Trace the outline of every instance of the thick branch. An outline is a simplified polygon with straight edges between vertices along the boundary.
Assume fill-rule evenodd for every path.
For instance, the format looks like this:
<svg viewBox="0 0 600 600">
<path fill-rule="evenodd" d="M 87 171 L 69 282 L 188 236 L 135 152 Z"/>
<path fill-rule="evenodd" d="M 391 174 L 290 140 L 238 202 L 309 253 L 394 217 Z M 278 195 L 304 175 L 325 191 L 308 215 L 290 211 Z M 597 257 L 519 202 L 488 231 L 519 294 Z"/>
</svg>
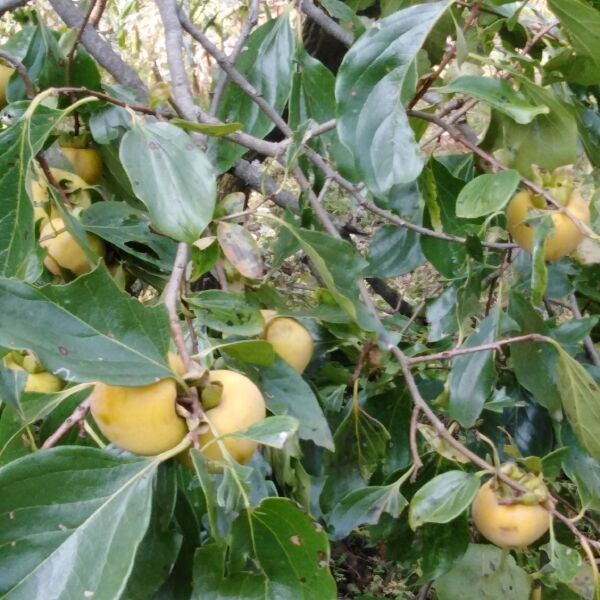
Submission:
<svg viewBox="0 0 600 600">
<path fill-rule="evenodd" d="M 0 0 L 0 17 L 6 12 L 11 11 L 27 4 L 29 0 Z"/>
<path fill-rule="evenodd" d="M 147 98 L 148 90 L 134 69 L 123 61 L 120 56 L 113 51 L 111 47 L 97 32 L 89 23 L 83 30 L 81 41 L 89 52 L 119 83 L 131 87 L 140 93 L 143 99 Z M 71 28 L 79 29 L 84 21 L 84 15 L 71 0 L 49 0 L 52 7 L 64 22 Z"/>
<path fill-rule="evenodd" d="M 353 35 L 341 27 L 338 23 L 312 2 L 312 0 L 299 0 L 299 9 L 303 12 L 313 21 L 319 25 L 322 29 L 348 47 L 352 45 L 354 40 Z"/>
</svg>

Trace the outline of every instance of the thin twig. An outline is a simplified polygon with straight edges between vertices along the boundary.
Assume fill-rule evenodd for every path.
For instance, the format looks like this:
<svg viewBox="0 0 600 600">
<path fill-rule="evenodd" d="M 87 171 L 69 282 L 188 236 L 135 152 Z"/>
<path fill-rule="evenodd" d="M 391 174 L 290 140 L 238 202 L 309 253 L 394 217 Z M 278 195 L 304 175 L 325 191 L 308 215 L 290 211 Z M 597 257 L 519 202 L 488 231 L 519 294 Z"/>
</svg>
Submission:
<svg viewBox="0 0 600 600">
<path fill-rule="evenodd" d="M 164 291 L 164 301 L 169 317 L 171 332 L 179 353 L 187 369 L 191 367 L 191 359 L 185 343 L 185 338 L 179 317 L 179 312 L 177 308 L 180 286 L 183 279 L 189 253 L 189 244 L 182 242 L 178 244 L 175 260 L 173 265 L 172 272 Z"/>
<path fill-rule="evenodd" d="M 80 423 L 83 422 L 90 408 L 92 395 L 90 394 L 85 400 L 81 402 L 67 418 L 45 441 L 41 448 L 41 450 L 49 449 L 58 443 L 71 428 Z"/>
<path fill-rule="evenodd" d="M 72 78 L 73 64 L 77 48 L 80 42 L 84 30 L 90 19 L 96 3 L 96 0 L 91 0 L 82 22 L 78 29 L 77 35 L 69 52 L 67 57 L 66 76 L 67 86 L 72 86 L 73 82 Z M 74 131 L 75 135 L 78 135 L 80 126 L 79 117 L 78 113 L 74 112 Z M 71 103 L 75 102 L 74 93 L 71 99 Z"/>
<path fill-rule="evenodd" d="M 436 70 L 427 77 L 423 82 L 408 105 L 409 109 L 413 108 L 426 93 L 434 82 L 436 81 L 449 63 L 455 56 L 457 51 L 458 43 L 456 40 L 442 58 Z M 480 5 L 479 0 L 476 0 L 471 7 L 462 29 L 464 34 L 474 22 L 478 13 Z"/>
<path fill-rule="evenodd" d="M 251 0 L 247 18 L 242 29 L 239 37 L 232 51 L 228 57 L 229 61 L 234 64 L 242 51 L 250 34 L 258 21 L 260 5 L 260 0 Z M 226 73 L 222 72 L 218 74 L 216 83 L 214 89 L 209 112 L 210 116 L 217 116 L 223 92 L 225 88 L 228 78 Z"/>
<path fill-rule="evenodd" d="M 21 78 L 25 87 L 27 98 L 32 99 L 35 95 L 35 87 L 29 76 L 27 69 L 20 60 L 19 60 L 13 55 L 5 51 L 0 49 L 0 58 L 9 63 L 15 70 Z"/>
<path fill-rule="evenodd" d="M 418 426 L 418 419 L 421 411 L 420 407 L 415 404 L 412 412 L 410 426 L 410 438 L 409 436 L 411 455 L 413 460 L 414 468 L 411 478 L 412 483 L 416 481 L 418 475 L 418 471 L 423 467 L 423 463 L 419 453 L 417 436 Z"/>
<path fill-rule="evenodd" d="M 452 360 L 457 357 L 461 356 L 485 351 L 498 350 L 503 346 L 520 343 L 535 342 L 547 342 L 550 340 L 545 336 L 540 334 L 533 333 L 492 342 L 473 347 L 459 348 L 438 353 L 415 357 L 406 359 L 410 366 L 425 362 L 432 362 L 442 360 Z"/>
</svg>

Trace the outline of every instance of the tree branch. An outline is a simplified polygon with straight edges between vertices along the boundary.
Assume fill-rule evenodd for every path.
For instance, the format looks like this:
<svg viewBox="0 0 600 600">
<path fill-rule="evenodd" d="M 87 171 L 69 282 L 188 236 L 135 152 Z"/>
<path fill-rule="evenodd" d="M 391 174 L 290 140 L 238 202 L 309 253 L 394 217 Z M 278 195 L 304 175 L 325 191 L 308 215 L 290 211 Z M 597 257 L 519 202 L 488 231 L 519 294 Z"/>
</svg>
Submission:
<svg viewBox="0 0 600 600">
<path fill-rule="evenodd" d="M 0 59 L 2 59 L 10 64 L 21 78 L 25 86 L 27 98 L 32 99 L 35 95 L 35 86 L 30 78 L 26 67 L 13 55 L 5 51 L 0 49 Z"/>
<path fill-rule="evenodd" d="M 27 4 L 30 0 L 0 0 L 0 17 L 6 12 L 11 11 L 17 8 L 19 8 Z"/>
<path fill-rule="evenodd" d="M 111 47 L 89 23 L 83 29 L 81 40 L 83 44 L 89 52 L 119 83 L 132 88 L 141 94 L 143 100 L 147 100 L 148 90 L 135 70 L 123 61 L 119 55 L 115 53 Z M 71 28 L 79 29 L 84 22 L 84 16 L 77 6 L 70 0 L 50 0 L 50 4 L 62 20 Z"/>
<path fill-rule="evenodd" d="M 408 358 L 407 361 L 410 366 L 425 362 L 431 362 L 443 360 L 452 360 L 457 357 L 480 352 L 494 350 L 498 350 L 504 346 L 518 343 L 535 342 L 549 342 L 549 339 L 544 335 L 532 333 L 502 340 L 499 340 L 473 347 L 455 349 L 433 354 Z"/>
<path fill-rule="evenodd" d="M 47 438 L 41 448 L 41 450 L 49 449 L 58 443 L 71 428 L 84 420 L 90 408 L 91 400 L 91 395 L 90 395 L 76 407 L 69 417 Z"/>
<path fill-rule="evenodd" d="M 234 64 L 242 51 L 249 36 L 258 21 L 260 6 L 260 0 L 251 0 L 251 2 L 247 17 L 239 37 L 233 49 L 228 58 L 232 65 Z M 210 116 L 216 116 L 218 111 L 222 95 L 228 80 L 227 76 L 224 72 L 220 72 L 214 90 L 209 112 Z"/>
<path fill-rule="evenodd" d="M 354 36 L 343 28 L 338 23 L 312 2 L 312 0 L 299 0 L 298 5 L 299 10 L 306 14 L 312 20 L 320 26 L 326 32 L 349 48 L 354 42 Z"/>
<path fill-rule="evenodd" d="M 463 133 L 453 126 L 448 124 L 437 116 L 420 111 L 412 110 L 408 110 L 406 115 L 434 123 L 449 133 L 452 138 L 463 145 L 491 165 L 495 170 L 500 171 L 507 170 L 507 167 L 493 156 L 479 147 L 477 144 L 467 138 Z M 557 200 L 545 189 L 534 182 L 524 177 L 520 177 L 520 182 L 526 187 L 535 193 L 543 197 L 549 203 L 555 207 L 558 211 L 563 213 L 571 219 L 578 229 L 584 236 L 589 237 L 589 233 L 586 225 L 567 208 Z"/>
</svg>

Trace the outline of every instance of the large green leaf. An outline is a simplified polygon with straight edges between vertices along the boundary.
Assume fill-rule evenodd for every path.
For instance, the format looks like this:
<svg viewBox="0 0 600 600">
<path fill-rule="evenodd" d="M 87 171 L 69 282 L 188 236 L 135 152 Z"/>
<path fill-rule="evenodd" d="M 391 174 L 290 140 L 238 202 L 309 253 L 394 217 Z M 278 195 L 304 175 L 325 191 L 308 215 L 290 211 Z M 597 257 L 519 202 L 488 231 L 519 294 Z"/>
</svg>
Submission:
<svg viewBox="0 0 600 600">
<path fill-rule="evenodd" d="M 558 359 L 556 366 L 558 377 L 558 388 L 564 410 L 576 436 L 582 445 L 596 461 L 600 461 L 600 388 L 584 367 L 556 344 L 558 351 Z"/>
<path fill-rule="evenodd" d="M 323 123 L 336 117 L 335 88 L 335 76 L 320 62 L 311 56 L 303 48 L 298 50 L 296 58 L 297 70 L 294 79 L 289 105 L 289 124 L 292 129 L 296 130 L 301 126 L 311 121 L 318 123 Z M 353 165 L 353 159 L 347 148 L 340 142 L 337 131 L 334 129 L 309 142 L 310 146 L 325 156 L 331 157 L 338 171 L 348 175 Z M 307 160 L 302 166 L 310 168 Z"/>
<path fill-rule="evenodd" d="M 548 106 L 550 112 L 538 115 L 528 125 L 520 125 L 497 111 L 493 111 L 491 122 L 482 145 L 485 150 L 500 151 L 503 162 L 509 167 L 516 169 L 523 175 L 529 177 L 533 176 L 532 164 L 551 170 L 563 165 L 570 164 L 576 161 L 578 136 L 575 115 L 571 108 L 562 103 L 552 90 L 539 87 L 524 77 L 514 75 L 521 85 L 521 90 L 532 104 Z M 562 140 L 559 145 L 556 140 Z"/>
<path fill-rule="evenodd" d="M 461 471 L 449 471 L 432 479 L 417 491 L 411 500 L 409 514 L 409 521 L 411 528 L 415 529 L 426 523 L 447 523 L 457 517 L 470 506 L 480 486 L 479 477 L 475 474 L 466 473 Z"/>
<path fill-rule="evenodd" d="M 26 189 L 26 179 L 30 163 L 35 156 L 42 148 L 44 143 L 64 113 L 40 106 L 30 119 L 22 117 L 14 124 L 0 133 L 0 213 L 0 276 L 23 276 L 26 272 L 28 259 L 35 246 L 33 207 Z"/>
<path fill-rule="evenodd" d="M 170 337 L 167 313 L 163 306 L 147 307 L 120 290 L 103 266 L 66 285 L 49 285 L 39 288 L 16 280 L 0 278 L 0 312 L 3 316 L 3 324 L 0 330 L 0 345 L 16 349 L 30 349 L 38 356 L 46 368 L 68 381 L 92 381 L 101 380 L 111 384 L 132 386 L 152 383 L 158 378 L 170 376 L 171 372 L 165 361 Z"/>
<path fill-rule="evenodd" d="M 550 112 L 547 106 L 531 104 L 523 93 L 515 90 L 507 81 L 493 78 L 474 75 L 464 75 L 457 78 L 444 87 L 434 88 L 440 93 L 459 93 L 471 96 L 488 104 L 520 124 L 529 124 L 537 115 Z"/>
<path fill-rule="evenodd" d="M 468 596 L 480 600 L 497 600 L 503 598 L 514 600 L 528 600 L 530 596 L 531 581 L 526 572 L 517 565 L 514 558 L 499 548 L 489 545 L 471 544 L 463 558 L 456 564 L 452 570 L 435 582 L 435 588 L 440 600 L 462 600 L 465 596 L 465 590 L 468 590 Z"/>
<path fill-rule="evenodd" d="M 582 0 L 549 0 L 548 5 L 551 10 L 560 20 L 561 26 L 565 28 L 572 45 L 576 52 L 576 57 L 569 57 L 571 63 L 576 63 L 575 68 L 567 68 L 567 78 L 571 81 L 588 85 L 600 83 L 600 40 L 598 34 L 600 27 L 600 12 Z"/>
<path fill-rule="evenodd" d="M 472 427 L 480 415 L 486 400 L 491 393 L 496 374 L 492 351 L 483 351 L 457 357 L 453 362 L 452 368 L 449 379 L 449 390 L 450 394 L 449 413 L 455 419 L 464 427 Z M 479 324 L 479 328 L 473 333 L 463 345 L 462 348 L 469 348 L 495 341 L 497 332 L 498 312 L 494 311 Z"/>
<path fill-rule="evenodd" d="M 227 565 L 225 559 L 225 547 L 213 544 L 200 549 L 196 554 L 194 568 L 194 598 L 200 600 L 216 600 L 220 598 L 238 598 L 262 600 L 334 600 L 336 596 L 335 582 L 329 570 L 329 545 L 325 531 L 290 501 L 284 498 L 267 498 L 256 508 L 243 511 L 233 524 Z M 247 569 L 248 557 L 252 558 L 254 570 Z"/>
<path fill-rule="evenodd" d="M 151 220 L 156 229 L 178 241 L 193 242 L 199 237 L 212 219 L 216 194 L 216 178 L 212 167 L 206 156 L 180 128 L 165 122 L 145 122 L 138 120 L 122 139 L 119 154 L 135 193 L 148 208 Z"/>
<path fill-rule="evenodd" d="M 563 460 L 562 467 L 565 473 L 577 486 L 578 493 L 581 500 L 582 504 L 593 510 L 600 510 L 600 462 L 591 457 L 583 448 L 571 429 L 567 423 L 561 425 L 561 441 L 564 447 L 569 449 Z"/>
<path fill-rule="evenodd" d="M 450 3 L 446 1 L 428 4 L 421 4 L 401 10 L 381 20 L 357 41 L 345 56 L 337 76 L 335 89 L 338 115 L 337 127 L 340 138 L 353 154 L 355 161 L 369 188 L 376 193 L 384 193 L 395 184 L 413 181 L 419 174 L 423 165 L 404 107 L 414 92 L 416 84 L 416 57 L 427 37 Z"/>
<path fill-rule="evenodd" d="M 316 397 L 311 388 L 301 376 L 282 359 L 277 358 L 272 366 L 260 368 L 260 382 L 259 386 L 264 395 L 268 409 L 276 415 L 283 415 L 288 414 L 299 420 L 299 436 L 303 439 L 311 440 L 316 444 L 330 450 L 334 449 L 332 436 L 326 419 Z"/>
<path fill-rule="evenodd" d="M 0 488 L 11 491 L 0 496 L 0 561 L 3 565 L 0 575 L 0 595 L 17 600 L 46 600 L 72 597 L 114 600 L 123 592 L 133 565 L 136 551 L 144 535 L 150 519 L 154 478 L 159 462 L 146 459 L 123 459 L 97 449 L 65 447 L 36 453 L 11 463 L 0 470 Z"/>
<path fill-rule="evenodd" d="M 546 408 L 554 419 L 561 420 L 561 396 L 556 366 L 557 358 L 557 353 L 554 347 L 547 343 L 541 342 L 529 342 L 512 345 L 510 351 L 514 370 L 518 381 L 522 386 L 533 394 L 537 402 Z M 549 329 L 540 316 L 526 299 L 514 292 L 510 296 L 508 315 L 519 324 L 518 334 L 539 333 L 543 335 L 549 335 Z"/>
<path fill-rule="evenodd" d="M 278 113 L 282 113 L 291 91 L 293 62 L 295 51 L 295 44 L 293 32 L 290 26 L 289 15 L 286 11 L 281 17 L 269 21 L 254 31 L 247 40 L 245 47 L 235 64 L 236 68 Z M 228 82 L 224 90 L 218 112 L 218 117 L 225 122 L 242 122 L 245 132 L 259 138 L 263 138 L 275 127 L 271 120 L 250 97 L 243 93 L 235 83 Z M 210 139 L 209 144 L 212 153 L 216 154 L 215 161 L 217 169 L 221 173 L 228 170 L 237 160 L 247 152 L 246 148 L 225 140 Z"/>
</svg>

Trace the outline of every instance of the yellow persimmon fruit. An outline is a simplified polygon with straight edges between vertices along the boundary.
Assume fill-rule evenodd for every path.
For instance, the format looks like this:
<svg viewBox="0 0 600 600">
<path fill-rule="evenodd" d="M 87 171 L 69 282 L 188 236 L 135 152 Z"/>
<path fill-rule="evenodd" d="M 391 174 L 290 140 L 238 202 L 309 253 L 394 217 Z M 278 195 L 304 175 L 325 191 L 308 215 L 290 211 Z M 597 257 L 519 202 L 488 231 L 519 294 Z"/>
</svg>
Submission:
<svg viewBox="0 0 600 600">
<path fill-rule="evenodd" d="M 174 447 L 189 433 L 185 420 L 176 413 L 177 388 L 175 378 L 165 378 L 149 385 L 132 387 L 116 386 L 99 383 L 95 385 L 91 398 L 90 411 L 100 430 L 109 441 L 126 450 L 139 455 L 155 455 Z M 182 376 L 185 369 L 180 358 L 169 352 L 169 364 L 174 372 Z"/>
<path fill-rule="evenodd" d="M 94 148 L 79 148 L 61 145 L 61 150 L 74 168 L 76 173 L 85 181 L 91 185 L 95 184 L 101 178 L 103 167 L 102 158 L 98 150 Z"/>
<path fill-rule="evenodd" d="M 5 65 L 0 64 L 0 109 L 7 105 L 6 90 L 7 86 L 10 78 L 14 72 L 14 69 Z"/>
<path fill-rule="evenodd" d="M 266 408 L 264 399 L 258 387 L 247 377 L 239 373 L 228 370 L 214 370 L 209 372 L 210 383 L 219 382 L 222 386 L 222 392 L 220 402 L 217 406 L 206 411 L 206 415 L 212 427 L 219 436 L 240 431 L 265 418 L 266 414 Z M 227 450 L 236 461 L 243 464 L 249 460 L 256 449 L 257 443 L 246 439 L 227 437 L 221 440 Z M 202 450 L 203 454 L 211 460 L 224 460 L 218 443 L 214 442 Z M 201 448 L 215 438 L 211 430 L 199 435 L 198 440 Z"/>
<path fill-rule="evenodd" d="M 481 487 L 472 504 L 471 510 L 474 524 L 481 534 L 491 542 L 502 548 L 523 548 L 533 543 L 549 529 L 550 521 L 550 514 L 541 504 L 527 504 L 519 503 L 503 504 L 493 487 L 493 480 L 489 480 Z"/>
<path fill-rule="evenodd" d="M 300 373 L 304 371 L 312 358 L 314 347 L 313 339 L 307 329 L 295 319 L 288 317 L 279 317 L 275 316 L 266 321 L 264 333 L 264 338 L 271 343 L 276 353 L 293 368 Z"/>
<path fill-rule="evenodd" d="M 44 259 L 44 264 L 53 275 L 59 275 L 61 268 L 66 269 L 77 275 L 81 275 L 90 271 L 92 267 L 83 249 L 66 228 L 62 219 L 56 217 L 42 227 L 40 234 L 40 245 L 49 252 Z M 87 238 L 90 246 L 95 253 L 102 257 L 105 253 L 104 241 L 92 234 L 88 234 Z"/>
<path fill-rule="evenodd" d="M 516 243 L 528 252 L 532 252 L 534 236 L 534 227 L 525 221 L 529 212 L 536 208 L 533 195 L 528 191 L 521 191 L 512 198 L 506 210 L 507 228 Z M 545 260 L 553 261 L 568 255 L 575 250 L 584 237 L 583 233 L 579 230 L 576 224 L 564 213 L 555 211 L 552 217 L 554 229 L 547 237 L 545 249 Z M 565 206 L 576 217 L 586 225 L 590 223 L 590 212 L 587 204 L 577 191 L 572 191 Z"/>
<path fill-rule="evenodd" d="M 64 382 L 52 373 L 43 370 L 41 371 L 32 373 L 28 373 L 24 389 L 25 392 L 52 393 L 58 392 L 62 389 Z M 15 370 L 26 371 L 26 369 L 24 368 L 15 361 L 12 352 L 5 357 L 7 368 Z"/>
</svg>

